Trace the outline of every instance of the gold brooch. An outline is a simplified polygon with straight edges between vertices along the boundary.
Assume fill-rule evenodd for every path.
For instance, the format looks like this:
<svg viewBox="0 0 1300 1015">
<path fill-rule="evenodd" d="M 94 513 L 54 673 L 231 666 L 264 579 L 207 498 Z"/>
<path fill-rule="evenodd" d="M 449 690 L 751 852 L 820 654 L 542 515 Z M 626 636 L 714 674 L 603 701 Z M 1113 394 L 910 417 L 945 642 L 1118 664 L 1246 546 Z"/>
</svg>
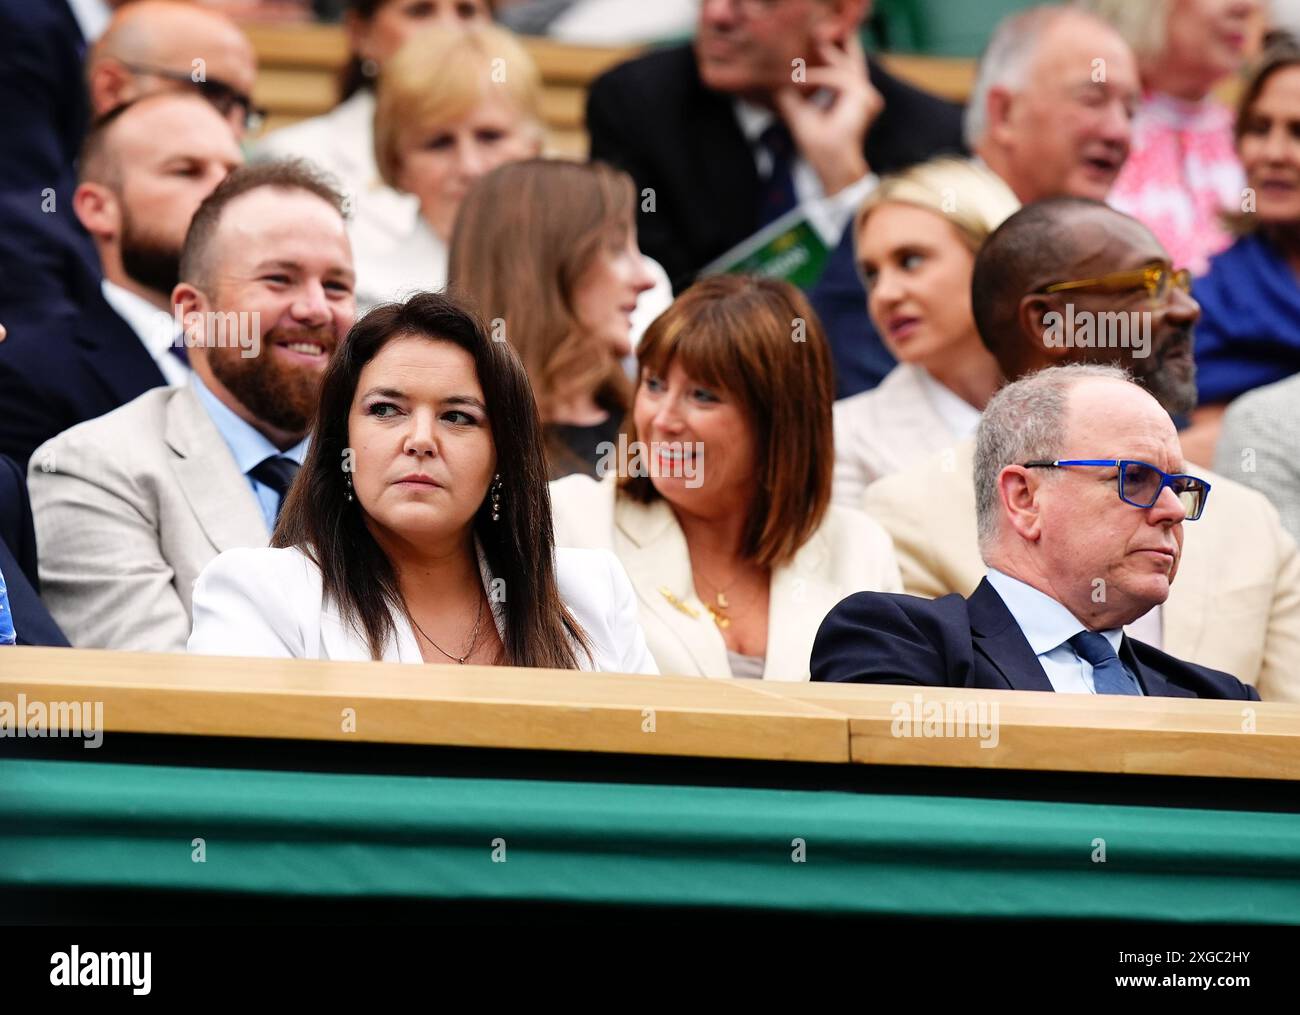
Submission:
<svg viewBox="0 0 1300 1015">
<path fill-rule="evenodd" d="M 670 589 L 665 586 L 661 586 L 658 590 L 673 607 L 693 618 L 698 619 L 699 615 L 699 611 L 685 603 L 672 593 Z"/>
</svg>

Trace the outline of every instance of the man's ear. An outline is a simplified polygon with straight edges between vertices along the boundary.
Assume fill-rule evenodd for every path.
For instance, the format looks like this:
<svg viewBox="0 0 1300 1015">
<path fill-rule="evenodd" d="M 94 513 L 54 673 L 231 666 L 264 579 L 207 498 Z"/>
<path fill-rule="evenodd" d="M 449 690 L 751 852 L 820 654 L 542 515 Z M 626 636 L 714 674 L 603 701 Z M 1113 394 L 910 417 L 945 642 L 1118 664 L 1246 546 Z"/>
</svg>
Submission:
<svg viewBox="0 0 1300 1015">
<path fill-rule="evenodd" d="M 1004 518 L 1021 539 L 1027 542 L 1037 542 L 1041 533 L 1040 508 L 1036 498 L 1041 482 L 1032 469 L 1028 469 L 1019 464 L 1004 466 L 998 477 L 998 492 Z"/>
<path fill-rule="evenodd" d="M 88 86 L 93 116 L 100 116 L 129 100 L 132 96 L 133 75 L 121 62 L 113 58 L 105 58 L 96 63 L 89 76 Z"/>
<path fill-rule="evenodd" d="M 73 209 L 79 221 L 91 236 L 101 240 L 112 240 L 119 235 L 121 227 L 121 205 L 115 192 L 103 184 L 91 182 L 85 182 L 78 185 L 73 195 Z"/>
<path fill-rule="evenodd" d="M 985 96 L 985 134 L 998 145 L 1005 146 L 1009 140 L 1011 115 L 1016 96 L 1004 86 L 994 85 Z"/>
<path fill-rule="evenodd" d="M 1017 321 L 1020 333 L 1019 340 L 1025 347 L 1028 354 L 1025 358 L 1031 369 L 1069 359 L 1071 352 L 1070 347 L 1066 344 L 1064 331 L 1066 323 L 1065 310 L 1062 300 L 1055 294 L 1030 293 L 1022 297 L 1018 308 Z"/>
</svg>

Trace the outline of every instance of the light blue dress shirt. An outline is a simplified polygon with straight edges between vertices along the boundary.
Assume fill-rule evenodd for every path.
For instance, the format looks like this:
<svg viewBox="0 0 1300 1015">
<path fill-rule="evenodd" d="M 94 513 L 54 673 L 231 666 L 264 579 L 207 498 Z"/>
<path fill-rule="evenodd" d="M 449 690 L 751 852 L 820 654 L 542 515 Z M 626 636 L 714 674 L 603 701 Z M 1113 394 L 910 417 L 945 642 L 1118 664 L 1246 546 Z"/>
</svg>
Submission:
<svg viewBox="0 0 1300 1015">
<path fill-rule="evenodd" d="M 247 475 L 249 471 L 270 456 L 282 455 L 302 465 L 308 446 L 308 437 L 286 451 L 281 451 L 262 434 L 225 405 L 203 384 L 195 372 L 190 380 L 195 392 L 229 448 L 240 471 L 245 475 L 258 503 L 270 533 L 274 528 L 280 497 L 273 489 Z"/>
<path fill-rule="evenodd" d="M 1068 641 L 1076 634 L 1088 630 L 1065 606 L 1039 590 L 990 567 L 987 572 L 987 579 L 1009 610 L 1035 654 L 1054 690 L 1060 693 L 1095 693 L 1092 665 L 1076 653 Z M 1122 628 L 1100 631 L 1118 655 L 1123 635 Z"/>
</svg>

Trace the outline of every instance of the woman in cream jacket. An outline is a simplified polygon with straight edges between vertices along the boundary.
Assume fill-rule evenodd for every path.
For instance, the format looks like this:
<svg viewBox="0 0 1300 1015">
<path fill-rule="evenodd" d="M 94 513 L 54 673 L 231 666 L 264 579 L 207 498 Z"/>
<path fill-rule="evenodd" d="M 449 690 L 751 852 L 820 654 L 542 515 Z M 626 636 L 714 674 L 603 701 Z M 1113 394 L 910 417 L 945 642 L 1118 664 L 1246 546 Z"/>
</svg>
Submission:
<svg viewBox="0 0 1300 1015">
<path fill-rule="evenodd" d="M 550 484 L 557 546 L 612 549 L 632 580 L 649 649 L 663 674 L 807 681 L 812 644 L 823 617 L 840 599 L 859 591 L 902 591 L 890 537 L 862 512 L 830 506 L 832 369 L 825 337 L 801 293 L 782 281 L 719 275 L 697 283 L 652 324 L 638 350 L 640 374 L 627 434 L 608 446 L 599 481 L 573 475 Z"/>
</svg>

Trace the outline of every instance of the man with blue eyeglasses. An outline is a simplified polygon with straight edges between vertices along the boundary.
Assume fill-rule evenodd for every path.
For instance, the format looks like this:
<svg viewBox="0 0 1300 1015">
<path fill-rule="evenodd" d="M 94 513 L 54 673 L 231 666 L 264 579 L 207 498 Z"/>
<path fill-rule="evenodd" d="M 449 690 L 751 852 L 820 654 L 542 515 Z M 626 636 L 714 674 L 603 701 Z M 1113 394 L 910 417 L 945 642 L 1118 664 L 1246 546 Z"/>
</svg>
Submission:
<svg viewBox="0 0 1300 1015">
<path fill-rule="evenodd" d="M 1193 336 L 1200 309 L 1187 290 L 1186 279 L 1145 225 L 1098 202 L 1076 198 L 1056 198 L 1031 203 L 1006 220 L 977 253 L 971 283 L 972 308 L 979 334 L 1009 381 L 1049 367 L 1080 363 L 1120 366 L 1176 420 L 1195 408 L 1197 391 Z M 1066 453 L 1021 458 L 1015 465 L 1074 484 L 1105 476 L 1119 507 L 1117 469 L 1094 466 L 1030 467 L 1028 462 L 1141 459 L 1168 472 L 1193 471 L 1213 487 L 1213 504 L 1198 521 L 1187 523 L 1178 583 L 1166 599 L 1127 626 L 1129 636 L 1181 659 L 1232 674 L 1256 688 L 1265 701 L 1300 701 L 1300 551 L 1266 497 L 1220 474 L 1168 467 L 1125 448 L 1097 440 Z M 974 442 L 967 440 L 869 486 L 864 501 L 865 511 L 886 528 L 894 542 L 906 593 L 931 597 L 971 594 L 986 576 L 977 534 Z M 1116 320 L 1135 320 L 1139 341 L 1112 328 Z M 1098 325 L 1091 330 L 1057 326 L 1063 321 Z M 1139 499 L 1126 478 L 1125 492 Z"/>
<path fill-rule="evenodd" d="M 976 435 L 975 480 L 977 526 L 986 575 L 968 599 L 954 594 L 936 600 L 886 593 L 860 593 L 841 602 L 823 622 L 812 652 L 812 680 L 1051 691 L 1064 693 L 1258 700 L 1256 689 L 1225 673 L 1186 662 L 1125 634 L 1124 628 L 1167 600 L 1182 558 L 1184 525 L 1197 522 L 1207 508 L 1211 485 L 1185 472 L 1178 436 L 1167 412 L 1119 368 L 1096 365 L 1072 365 L 1042 370 L 1003 388 L 987 406 Z"/>
</svg>

